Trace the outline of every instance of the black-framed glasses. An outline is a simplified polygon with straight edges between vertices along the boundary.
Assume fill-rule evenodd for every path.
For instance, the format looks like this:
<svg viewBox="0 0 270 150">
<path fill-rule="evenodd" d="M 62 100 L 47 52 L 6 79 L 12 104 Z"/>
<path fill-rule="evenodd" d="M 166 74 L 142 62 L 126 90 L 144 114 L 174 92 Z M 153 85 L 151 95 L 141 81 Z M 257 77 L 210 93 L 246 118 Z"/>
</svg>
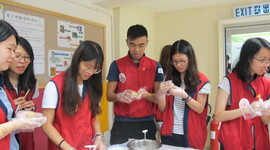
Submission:
<svg viewBox="0 0 270 150">
<path fill-rule="evenodd" d="M 27 63 L 31 61 L 31 60 L 30 56 L 29 56 L 15 55 L 14 59 L 19 62 L 21 62 L 23 59 L 25 63 L 26 61 Z"/>
<path fill-rule="evenodd" d="M 254 59 L 258 61 L 263 65 L 270 65 L 270 61 L 266 59 L 259 59 L 255 57 L 253 57 Z"/>
</svg>

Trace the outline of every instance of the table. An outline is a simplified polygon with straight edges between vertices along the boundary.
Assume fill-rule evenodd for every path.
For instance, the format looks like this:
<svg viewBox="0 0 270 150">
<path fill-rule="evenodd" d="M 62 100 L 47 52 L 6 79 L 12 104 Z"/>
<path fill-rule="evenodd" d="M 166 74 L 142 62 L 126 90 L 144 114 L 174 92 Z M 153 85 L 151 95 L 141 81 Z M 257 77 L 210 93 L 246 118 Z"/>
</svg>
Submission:
<svg viewBox="0 0 270 150">
<path fill-rule="evenodd" d="M 164 144 L 162 144 L 162 147 L 158 150 L 196 150 L 192 148 L 179 147 L 173 146 L 172 146 Z"/>
<path fill-rule="evenodd" d="M 161 150 L 194 150 L 196 149 L 190 148 L 180 147 L 172 146 L 164 144 L 162 144 L 162 147 L 158 149 Z M 128 150 L 128 148 L 125 144 L 121 144 L 117 145 L 118 144 L 114 145 L 110 146 L 112 147 L 108 147 L 108 150 Z"/>
</svg>

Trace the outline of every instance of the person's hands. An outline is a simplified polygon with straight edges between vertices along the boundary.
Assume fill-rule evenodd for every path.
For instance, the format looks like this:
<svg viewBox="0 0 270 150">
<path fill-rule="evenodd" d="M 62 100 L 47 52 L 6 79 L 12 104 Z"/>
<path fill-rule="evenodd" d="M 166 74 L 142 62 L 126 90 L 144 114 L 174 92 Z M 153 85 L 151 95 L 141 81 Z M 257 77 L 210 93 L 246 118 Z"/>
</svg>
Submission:
<svg viewBox="0 0 270 150">
<path fill-rule="evenodd" d="M 117 94 L 117 99 L 121 102 L 126 103 L 130 103 L 135 100 L 135 98 L 134 91 L 130 90 L 126 90 L 122 92 Z"/>
<path fill-rule="evenodd" d="M 257 101 L 259 102 L 254 102 L 250 105 L 249 101 L 245 98 L 242 98 L 239 102 L 239 107 L 242 113 L 245 120 L 250 119 L 251 119 L 257 116 L 261 116 L 262 114 L 260 110 L 261 104 L 261 102 Z"/>
<path fill-rule="evenodd" d="M 29 100 L 24 102 L 20 105 L 20 107 L 21 109 L 26 110 L 34 110 L 35 105 L 33 101 L 34 100 Z"/>
<path fill-rule="evenodd" d="M 171 94 L 169 93 L 168 93 L 171 88 L 175 86 L 174 85 L 171 80 L 170 81 L 166 81 L 161 83 L 160 86 L 160 87 L 157 92 L 157 98 L 161 98 L 165 97 L 166 94 Z"/>
<path fill-rule="evenodd" d="M 25 97 L 19 97 L 15 99 L 14 100 L 15 105 L 18 107 L 18 110 L 22 110 L 22 104 L 26 102 L 26 101 Z"/>
<path fill-rule="evenodd" d="M 188 97 L 188 95 L 181 87 L 173 86 L 170 90 L 170 94 L 175 95 L 173 96 L 178 96 L 182 98 L 184 98 Z"/>
<path fill-rule="evenodd" d="M 107 148 L 103 138 L 102 137 L 98 137 L 98 139 L 97 137 L 94 143 L 94 145 L 95 145 L 97 150 L 106 150 L 106 148 Z"/>
<path fill-rule="evenodd" d="M 33 128 L 40 127 L 41 125 L 41 123 L 40 122 L 36 120 L 32 120 L 23 118 L 15 118 L 10 121 L 12 122 L 14 126 L 14 130 L 16 133 L 23 132 L 31 132 L 35 129 Z"/>
<path fill-rule="evenodd" d="M 267 100 L 263 102 L 262 111 L 263 114 L 266 115 L 270 115 L 270 100 Z"/>
<path fill-rule="evenodd" d="M 254 112 L 256 116 L 262 116 L 262 108 L 264 104 L 263 100 L 262 99 L 258 99 L 260 100 L 257 100 L 251 103 L 251 105 L 250 105 L 253 112 L 253 114 Z"/>
<path fill-rule="evenodd" d="M 135 95 L 135 99 L 139 100 L 139 99 L 147 97 L 147 96 L 149 93 L 150 92 L 146 91 L 146 88 L 140 88 L 137 93 L 136 91 L 134 97 Z"/>
<path fill-rule="evenodd" d="M 39 127 L 44 124 L 46 123 L 47 119 L 42 113 L 39 113 L 31 111 L 23 110 L 19 110 L 15 115 L 16 117 L 11 120 L 13 120 L 18 123 L 15 124 L 19 126 L 17 128 L 16 131 L 17 133 L 22 132 L 31 132 L 35 129 L 33 128 Z M 30 124 L 29 131 L 28 128 L 24 129 L 25 128 L 20 129 L 20 125 L 28 127 L 27 124 L 27 123 Z M 32 126 L 30 126 L 31 124 Z"/>
</svg>

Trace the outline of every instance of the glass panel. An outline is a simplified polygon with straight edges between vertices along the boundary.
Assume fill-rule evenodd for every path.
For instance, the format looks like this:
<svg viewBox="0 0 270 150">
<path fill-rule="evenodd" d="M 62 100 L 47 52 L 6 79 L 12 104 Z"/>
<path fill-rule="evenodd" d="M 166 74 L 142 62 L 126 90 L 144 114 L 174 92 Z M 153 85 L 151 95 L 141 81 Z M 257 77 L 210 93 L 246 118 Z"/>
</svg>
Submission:
<svg viewBox="0 0 270 150">
<path fill-rule="evenodd" d="M 270 43 L 270 24 L 262 24 L 260 25 L 241 26 L 235 27 L 229 27 L 225 28 L 225 38 L 226 42 L 225 47 L 225 64 L 224 68 L 226 74 L 230 72 L 234 67 L 238 60 L 238 58 L 240 54 L 241 48 L 244 42 L 248 39 L 254 37 L 260 37 L 265 39 L 269 41 Z"/>
</svg>

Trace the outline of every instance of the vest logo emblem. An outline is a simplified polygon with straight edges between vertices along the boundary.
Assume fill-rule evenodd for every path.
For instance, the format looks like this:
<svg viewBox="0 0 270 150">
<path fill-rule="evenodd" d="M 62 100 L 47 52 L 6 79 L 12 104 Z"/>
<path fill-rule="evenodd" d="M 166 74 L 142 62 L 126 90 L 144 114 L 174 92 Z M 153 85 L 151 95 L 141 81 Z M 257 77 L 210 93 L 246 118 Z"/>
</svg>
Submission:
<svg viewBox="0 0 270 150">
<path fill-rule="evenodd" d="M 125 83 L 126 81 L 126 77 L 124 73 L 120 73 L 119 76 L 119 80 L 121 83 Z"/>
</svg>

